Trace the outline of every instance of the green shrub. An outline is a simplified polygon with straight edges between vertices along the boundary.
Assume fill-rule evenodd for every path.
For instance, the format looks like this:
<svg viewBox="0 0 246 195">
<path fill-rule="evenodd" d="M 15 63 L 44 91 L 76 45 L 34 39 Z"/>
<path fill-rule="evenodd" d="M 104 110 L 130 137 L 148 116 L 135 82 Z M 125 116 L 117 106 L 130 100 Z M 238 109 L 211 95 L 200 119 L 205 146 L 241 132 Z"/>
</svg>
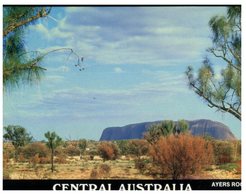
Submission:
<svg viewBox="0 0 246 195">
<path fill-rule="evenodd" d="M 234 156 L 235 152 L 236 152 L 234 148 L 235 148 L 232 142 L 228 141 L 216 140 L 214 140 L 212 141 L 213 147 L 215 158 L 215 163 L 217 164 L 221 164 L 230 163 L 234 161 Z"/>
<path fill-rule="evenodd" d="M 130 140 L 128 144 L 129 146 L 128 145 L 129 150 L 128 148 L 128 153 L 137 157 L 141 157 L 140 156 L 148 154 L 149 148 L 149 143 L 145 140 Z"/>
<path fill-rule="evenodd" d="M 232 171 L 237 170 L 238 166 L 236 163 L 225 163 L 227 164 L 223 164 L 219 166 L 219 169 L 222 169 L 228 171 Z"/>
<path fill-rule="evenodd" d="M 121 155 L 125 155 L 129 154 L 129 140 L 117 140 L 116 143 L 119 149 L 120 156 Z"/>
</svg>

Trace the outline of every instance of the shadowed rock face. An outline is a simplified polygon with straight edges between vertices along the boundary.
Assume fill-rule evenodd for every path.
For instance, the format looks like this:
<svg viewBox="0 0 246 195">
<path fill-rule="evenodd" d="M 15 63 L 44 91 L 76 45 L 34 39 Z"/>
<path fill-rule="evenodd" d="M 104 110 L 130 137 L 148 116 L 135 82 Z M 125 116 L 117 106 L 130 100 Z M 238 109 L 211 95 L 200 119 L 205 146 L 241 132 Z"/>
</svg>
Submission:
<svg viewBox="0 0 246 195">
<path fill-rule="evenodd" d="M 216 139 L 227 140 L 234 140 L 236 139 L 229 128 L 225 125 L 219 122 L 209 120 L 201 119 L 202 120 L 187 121 L 188 125 L 189 123 L 189 128 L 193 136 L 194 135 L 199 136 L 207 135 L 212 137 Z M 133 139 L 141 139 L 150 126 L 156 123 L 160 123 L 162 121 L 156 121 L 152 122 L 146 122 L 134 124 L 127 125 L 122 127 L 111 127 L 104 129 L 100 139 L 100 141 L 118 140 Z"/>
</svg>

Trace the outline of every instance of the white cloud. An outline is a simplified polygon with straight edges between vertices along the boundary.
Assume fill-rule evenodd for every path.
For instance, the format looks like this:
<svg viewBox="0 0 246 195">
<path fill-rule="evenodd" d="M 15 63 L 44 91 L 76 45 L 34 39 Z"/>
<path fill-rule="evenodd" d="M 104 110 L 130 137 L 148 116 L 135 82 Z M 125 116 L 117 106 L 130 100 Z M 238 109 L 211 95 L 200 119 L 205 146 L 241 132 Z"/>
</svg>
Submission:
<svg viewBox="0 0 246 195">
<path fill-rule="evenodd" d="M 59 72 L 57 73 L 62 72 L 64 73 L 65 72 L 69 72 L 70 70 L 71 69 L 67 66 L 64 65 L 60 66 L 56 68 L 49 68 L 48 70 L 51 72 Z"/>
<path fill-rule="evenodd" d="M 123 73 L 124 72 L 122 68 L 118 67 L 115 67 L 114 70 L 115 73 Z"/>
<path fill-rule="evenodd" d="M 94 7 L 65 7 L 66 16 L 60 19 L 55 27 L 48 29 L 42 24 L 35 25 L 34 28 L 41 33 L 43 33 L 48 40 L 62 39 L 64 44 L 72 48 L 80 54 L 91 60 L 101 64 L 114 64 L 118 65 L 127 64 L 136 64 L 140 65 L 145 64 L 156 66 L 167 66 L 178 65 L 186 61 L 194 62 L 203 57 L 206 47 L 210 46 L 208 21 L 211 16 L 218 12 L 222 12 L 225 8 L 187 7 L 140 7 L 124 8 Z"/>
<path fill-rule="evenodd" d="M 42 34 L 47 37 L 49 37 L 49 30 L 41 23 L 37 24 L 33 26 L 30 26 L 30 28 L 41 33 Z"/>
<path fill-rule="evenodd" d="M 150 28 L 146 28 L 146 31 L 157 35 L 179 35 L 177 34 L 181 35 L 184 34 L 191 33 L 195 30 L 194 29 L 185 27 L 169 26 L 162 26 L 158 27 L 154 27 L 149 29 Z"/>
<path fill-rule="evenodd" d="M 156 66 L 170 66 L 188 61 L 193 62 L 201 58 L 204 54 L 207 47 L 210 46 L 208 21 L 210 17 L 217 13 L 223 13 L 224 7 L 134 7 L 130 8 L 88 7 L 65 7 L 65 16 L 58 21 L 56 26 L 50 29 L 41 23 L 31 27 L 41 33 L 49 40 L 53 40 L 62 39 L 64 44 L 67 45 L 88 59 L 103 64 L 114 64 L 118 65 L 123 64 L 146 64 Z"/>
<path fill-rule="evenodd" d="M 38 24 L 33 26 L 30 26 L 30 29 L 38 32 L 48 39 L 49 40 L 53 40 L 59 38 L 67 39 L 72 38 L 73 34 L 74 33 L 70 32 L 62 31 L 61 26 L 58 26 L 60 25 L 64 25 L 64 20 L 60 21 L 59 21 L 57 26 L 50 29 L 49 29 L 41 23 Z"/>
<path fill-rule="evenodd" d="M 54 83 L 55 81 L 55 83 L 59 82 L 59 83 L 63 81 L 64 81 L 64 77 L 63 76 L 55 75 L 47 75 L 49 76 L 45 76 L 44 80 L 48 81 L 49 84 L 49 82 Z"/>
</svg>

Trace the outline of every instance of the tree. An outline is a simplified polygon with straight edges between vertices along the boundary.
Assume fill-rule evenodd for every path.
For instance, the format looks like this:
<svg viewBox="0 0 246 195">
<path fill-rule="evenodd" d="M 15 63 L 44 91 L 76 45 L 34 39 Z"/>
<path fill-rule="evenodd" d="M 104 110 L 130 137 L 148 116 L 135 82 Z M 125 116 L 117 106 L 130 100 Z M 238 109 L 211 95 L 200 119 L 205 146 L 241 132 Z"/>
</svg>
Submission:
<svg viewBox="0 0 246 195">
<path fill-rule="evenodd" d="M 52 132 L 48 131 L 48 132 L 44 134 L 47 139 L 47 143 L 46 141 L 47 146 L 51 151 L 51 169 L 53 173 L 54 170 L 54 154 L 55 150 L 58 146 L 62 144 L 62 139 L 54 132 Z"/>
<path fill-rule="evenodd" d="M 178 133 L 176 134 L 184 133 L 188 132 L 189 125 L 188 124 L 185 120 L 180 120 L 176 122 L 175 122 L 171 120 L 164 120 L 163 122 L 152 125 L 148 130 L 144 137 L 148 142 L 152 144 L 159 140 L 160 137 L 163 136 L 165 137 L 170 135 Z"/>
<path fill-rule="evenodd" d="M 34 80 L 38 80 L 45 69 L 40 66 L 40 63 L 43 58 L 41 55 L 35 55 L 35 53 L 28 53 L 25 48 L 24 40 L 24 36 L 25 28 L 30 25 L 35 23 L 38 19 L 43 17 L 47 17 L 51 10 L 51 8 L 43 7 L 35 7 L 31 6 L 26 7 L 22 6 L 5 6 L 3 12 L 3 83 L 5 87 L 17 86 L 21 82 L 33 82 Z M 27 54 L 33 54 L 31 56 Z"/>
<path fill-rule="evenodd" d="M 36 21 L 37 19 L 48 16 L 51 10 L 51 8 L 41 7 L 35 7 L 31 6 L 26 7 L 14 6 L 5 6 L 4 9 L 4 20 L 3 33 L 3 37 L 5 37 L 11 33 L 15 31 L 19 28 L 23 28 L 23 27 L 28 25 Z"/>
<path fill-rule="evenodd" d="M 144 139 L 145 139 L 151 144 L 153 144 L 159 140 L 160 136 L 162 136 L 162 134 L 159 127 L 161 125 L 155 124 L 151 126 L 150 127 L 144 135 Z"/>
<path fill-rule="evenodd" d="M 209 107 L 214 108 L 220 111 L 229 113 L 241 121 L 241 6 L 229 6 L 227 10 L 227 16 L 215 16 L 210 19 L 209 24 L 212 31 L 212 38 L 213 46 L 207 49 L 207 53 L 211 56 L 204 59 L 202 67 L 198 71 L 197 77 L 195 77 L 193 68 L 190 65 L 187 69 L 186 74 L 188 78 L 188 82 L 191 89 L 197 94 L 207 103 Z M 226 66 L 222 69 L 220 74 L 216 74 L 214 70 L 213 63 L 210 61 L 211 57 L 216 58 L 216 63 L 220 63 L 221 66 Z"/>
<path fill-rule="evenodd" d="M 150 127 L 144 137 L 150 143 L 155 143 L 160 137 L 161 136 L 167 136 L 174 132 L 175 126 L 174 122 L 171 120 L 166 120 L 160 123 L 155 124 Z"/>
<path fill-rule="evenodd" d="M 184 120 L 179 120 L 179 122 L 178 120 L 175 128 L 178 134 L 181 133 L 185 133 L 189 131 L 189 127 L 188 123 Z"/>
<path fill-rule="evenodd" d="M 17 125 L 9 125 L 6 127 L 4 127 L 5 132 L 6 132 L 3 136 L 4 139 L 10 141 L 14 147 L 15 149 L 15 157 L 17 160 L 17 155 L 19 151 L 19 149 L 29 143 L 33 140 L 33 137 L 28 133 L 27 132 L 25 128 Z"/>
<path fill-rule="evenodd" d="M 86 149 L 87 143 L 88 142 L 84 139 L 80 139 L 78 145 L 78 146 L 80 150 L 80 159 L 82 159 L 82 153 L 83 155 Z"/>
<path fill-rule="evenodd" d="M 162 137 L 155 143 L 151 145 L 150 150 L 150 155 L 153 159 L 153 165 L 159 167 L 161 174 L 174 179 L 185 178 L 187 175 L 197 173 L 205 166 L 211 164 L 213 161 L 213 149 L 211 144 L 204 139 L 200 137 L 194 137 L 190 135 L 186 134 L 181 134 L 178 136 L 171 135 L 166 137 Z"/>
<path fill-rule="evenodd" d="M 41 66 L 43 59 L 49 54 L 53 52 L 64 51 L 69 51 L 70 55 L 73 54 L 76 56 L 78 62 L 76 65 L 81 71 L 82 69 L 80 63 L 84 60 L 81 58 L 70 48 L 62 48 L 53 50 L 43 53 L 36 51 L 27 51 L 25 45 L 24 37 L 26 28 L 30 25 L 32 25 L 40 19 L 46 17 L 48 17 L 51 11 L 51 7 L 37 6 L 4 6 L 3 11 L 3 83 L 4 89 L 8 88 L 12 88 L 20 85 L 21 84 L 31 84 L 35 82 L 40 80 L 46 69 Z"/>
<path fill-rule="evenodd" d="M 163 136 L 167 136 L 174 132 L 175 123 L 171 120 L 163 120 L 165 121 L 161 123 L 160 126 L 161 131 Z"/>
</svg>

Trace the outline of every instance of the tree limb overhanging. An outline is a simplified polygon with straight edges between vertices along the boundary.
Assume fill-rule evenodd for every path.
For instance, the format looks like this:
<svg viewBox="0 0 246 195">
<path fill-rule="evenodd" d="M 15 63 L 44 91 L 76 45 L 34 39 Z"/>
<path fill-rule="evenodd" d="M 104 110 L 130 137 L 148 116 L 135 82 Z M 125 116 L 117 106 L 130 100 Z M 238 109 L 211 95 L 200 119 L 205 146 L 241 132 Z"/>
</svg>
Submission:
<svg viewBox="0 0 246 195">
<path fill-rule="evenodd" d="M 214 108 L 214 107 L 221 111 L 230 113 L 231 114 L 237 118 L 237 119 L 241 120 L 241 112 L 239 110 L 240 105 L 241 107 L 241 102 L 240 104 L 236 109 L 235 107 L 235 103 L 233 104 L 227 103 L 226 102 L 227 106 L 225 105 L 224 100 L 221 100 L 221 105 L 218 104 L 213 101 L 212 97 L 210 97 L 204 94 L 200 88 L 198 88 L 190 79 L 190 81 L 189 83 L 191 88 L 193 88 L 194 92 L 205 100 L 210 108 Z M 186 74 L 191 74 L 191 72 L 190 72 Z"/>
<path fill-rule="evenodd" d="M 51 7 L 29 6 L 5 6 L 3 12 L 3 83 L 4 89 L 8 88 L 11 89 L 16 86 L 19 86 L 19 84 L 31 84 L 35 82 L 35 81 L 39 81 L 46 68 L 42 67 L 41 64 L 44 58 L 48 55 L 54 52 L 69 51 L 70 53 L 68 58 L 73 54 L 77 61 L 75 65 L 80 71 L 85 69 L 81 65 L 83 59 L 70 48 L 60 48 L 45 52 L 31 51 L 26 51 L 25 43 L 24 40 L 25 30 L 29 25 L 33 25 L 40 18 L 47 17 L 51 11 Z"/>
<path fill-rule="evenodd" d="M 206 51 L 214 58 L 218 59 L 219 64 L 222 68 L 220 73 L 215 73 L 213 65 L 207 57 L 203 62 L 202 67 L 198 71 L 197 77 L 194 74 L 193 68 L 190 66 L 187 68 L 186 75 L 188 79 L 188 83 L 190 88 L 207 103 L 210 108 L 216 108 L 220 111 L 229 113 L 241 121 L 241 6 L 230 6 L 227 10 L 227 17 L 223 16 L 215 16 L 210 19 L 209 24 L 213 34 L 212 40 L 214 45 Z"/>
<path fill-rule="evenodd" d="M 18 22 L 14 21 L 8 25 L 8 26 L 3 29 L 3 37 L 5 37 L 10 33 L 14 31 L 20 27 L 21 27 L 30 23 L 33 22 L 33 21 L 43 17 L 47 17 L 51 10 L 51 8 L 45 9 L 47 8 L 42 8 L 41 10 L 36 13 L 37 14 L 24 20 L 22 20 Z"/>
</svg>

